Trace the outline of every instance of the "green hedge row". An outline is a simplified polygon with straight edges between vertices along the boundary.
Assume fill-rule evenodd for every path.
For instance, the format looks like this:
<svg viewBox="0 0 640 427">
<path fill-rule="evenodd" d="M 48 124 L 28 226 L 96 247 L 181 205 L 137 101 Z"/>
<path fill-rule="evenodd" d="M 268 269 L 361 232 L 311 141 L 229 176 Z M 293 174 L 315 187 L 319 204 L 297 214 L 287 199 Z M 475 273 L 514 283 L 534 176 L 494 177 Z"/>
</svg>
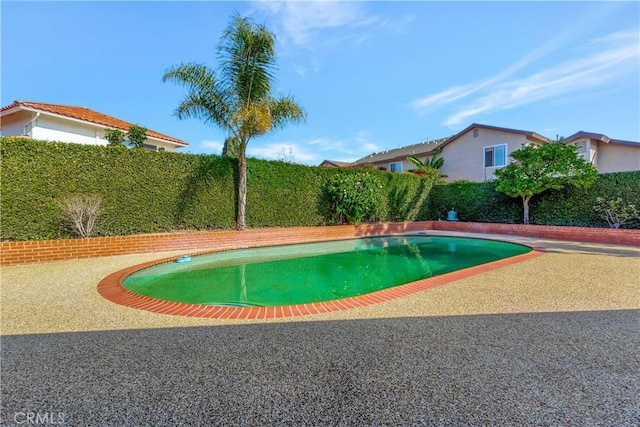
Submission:
<svg viewBox="0 0 640 427">
<path fill-rule="evenodd" d="M 34 240 L 70 237 L 60 201 L 66 196 L 74 194 L 97 195 L 103 198 L 103 211 L 96 223 L 93 235 L 121 235 L 193 229 L 233 229 L 235 225 L 237 167 L 234 159 L 211 155 L 197 155 L 38 141 L 19 137 L 0 137 L 1 170 L 0 193 L 1 240 Z M 246 221 L 248 227 L 316 226 L 331 223 L 333 217 L 323 190 L 324 183 L 333 175 L 357 173 L 357 170 L 303 166 L 249 158 Z M 379 174 L 383 186 L 382 205 L 377 213 L 379 221 L 428 220 L 445 219 L 449 210 L 455 207 L 461 220 L 487 222 L 522 223 L 522 207 L 520 201 L 495 192 L 495 183 L 457 183 L 436 185 L 430 192 L 424 181 L 413 175 L 371 171 Z M 595 214 L 592 207 L 597 196 L 619 197 L 640 207 L 640 172 L 603 174 L 592 189 L 552 191 L 533 198 L 531 206 L 531 223 L 591 226 L 607 226 Z M 629 226 L 639 228 L 637 223 Z"/>
<path fill-rule="evenodd" d="M 103 211 L 96 222 L 93 235 L 122 235 L 192 229 L 231 229 L 235 227 L 237 166 L 234 159 L 211 155 L 196 155 L 39 141 L 17 137 L 0 137 L 2 168 L 0 215 L 2 219 L 1 236 L 3 240 L 32 240 L 70 237 L 60 202 L 65 196 L 75 194 L 98 195 L 103 198 Z M 248 159 L 248 183 L 246 221 L 248 227 L 316 226 L 330 223 L 332 216 L 323 192 L 323 184 L 333 173 L 348 174 L 358 172 L 353 170 L 303 166 L 282 162 Z M 377 171 L 385 184 L 380 221 L 413 219 L 408 208 L 420 190 L 420 179 L 410 175 L 398 176 Z"/>
<path fill-rule="evenodd" d="M 607 222 L 596 214 L 593 208 L 598 196 L 613 199 L 620 197 L 626 203 L 640 207 L 640 171 L 600 174 L 593 186 L 584 190 L 568 187 L 561 190 L 551 190 L 533 197 L 530 203 L 530 224 L 599 227 L 608 227 Z M 495 182 L 462 182 L 437 185 L 432 191 L 425 209 L 419 219 L 426 220 L 446 219 L 448 210 L 455 208 L 461 221 L 508 223 L 523 223 L 523 209 L 521 199 L 508 197 L 495 191 Z M 637 221 L 626 224 L 624 228 L 640 228 L 640 223 Z"/>
</svg>

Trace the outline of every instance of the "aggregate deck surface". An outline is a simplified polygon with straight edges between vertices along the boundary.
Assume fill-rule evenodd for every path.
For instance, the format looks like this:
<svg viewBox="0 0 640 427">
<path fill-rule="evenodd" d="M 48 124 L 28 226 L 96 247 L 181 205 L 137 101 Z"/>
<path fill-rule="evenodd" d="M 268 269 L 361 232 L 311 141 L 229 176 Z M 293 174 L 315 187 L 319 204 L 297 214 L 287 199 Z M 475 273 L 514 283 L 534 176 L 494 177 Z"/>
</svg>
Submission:
<svg viewBox="0 0 640 427">
<path fill-rule="evenodd" d="M 248 321 L 180 317 L 147 312 L 113 304 L 97 294 L 96 285 L 103 277 L 131 265 L 181 253 L 148 254 L 99 258 L 2 268 L 1 323 L 2 424 L 24 426 L 28 416 L 63 425 L 564 425 L 639 425 L 640 417 L 640 250 L 634 247 L 553 241 L 500 236 L 484 236 L 528 243 L 546 249 L 541 256 L 384 303 L 342 311 L 292 318 Z"/>
</svg>

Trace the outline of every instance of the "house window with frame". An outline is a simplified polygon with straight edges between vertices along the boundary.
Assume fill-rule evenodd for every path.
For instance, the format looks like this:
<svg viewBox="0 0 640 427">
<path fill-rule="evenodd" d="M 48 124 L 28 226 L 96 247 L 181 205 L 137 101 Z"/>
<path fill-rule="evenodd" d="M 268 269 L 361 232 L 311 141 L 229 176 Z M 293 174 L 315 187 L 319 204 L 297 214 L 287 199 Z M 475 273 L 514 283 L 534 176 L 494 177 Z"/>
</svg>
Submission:
<svg viewBox="0 0 640 427">
<path fill-rule="evenodd" d="M 403 166 L 402 162 L 397 162 L 393 163 L 390 163 L 389 166 L 389 171 L 392 172 L 396 172 L 400 173 L 403 172 Z"/>
<path fill-rule="evenodd" d="M 484 167 L 487 168 L 498 167 L 502 167 L 506 165 L 506 154 L 507 148 L 506 144 L 502 144 L 484 148 Z"/>
</svg>

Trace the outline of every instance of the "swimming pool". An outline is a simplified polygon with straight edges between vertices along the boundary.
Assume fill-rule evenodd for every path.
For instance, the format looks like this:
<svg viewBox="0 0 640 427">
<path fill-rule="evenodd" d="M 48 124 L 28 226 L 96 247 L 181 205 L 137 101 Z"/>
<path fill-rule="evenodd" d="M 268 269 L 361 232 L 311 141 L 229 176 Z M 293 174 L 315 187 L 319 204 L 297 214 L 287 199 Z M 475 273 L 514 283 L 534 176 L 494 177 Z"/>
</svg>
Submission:
<svg viewBox="0 0 640 427">
<path fill-rule="evenodd" d="M 530 247 L 508 242 L 471 238 L 413 235 L 372 237 L 357 239 L 235 250 L 194 256 L 187 262 L 166 262 L 133 272 L 122 279 L 122 286 L 133 293 L 160 300 L 188 304 L 243 307 L 271 307 L 297 305 L 345 299 L 369 294 L 424 279 L 530 252 Z"/>
</svg>

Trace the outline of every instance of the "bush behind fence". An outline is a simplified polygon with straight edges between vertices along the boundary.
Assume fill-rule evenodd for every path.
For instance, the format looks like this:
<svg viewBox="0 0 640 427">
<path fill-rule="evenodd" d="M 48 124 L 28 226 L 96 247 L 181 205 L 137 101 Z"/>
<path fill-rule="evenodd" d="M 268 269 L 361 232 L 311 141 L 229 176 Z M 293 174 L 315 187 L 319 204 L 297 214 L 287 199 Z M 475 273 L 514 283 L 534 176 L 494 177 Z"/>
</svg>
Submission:
<svg viewBox="0 0 640 427">
<path fill-rule="evenodd" d="M 181 230 L 232 229 L 235 223 L 237 169 L 235 160 L 213 155 L 199 155 L 38 141 L 20 137 L 0 137 L 1 167 L 0 229 L 2 240 L 36 240 L 66 238 L 72 236 L 64 217 L 63 198 L 77 194 L 102 197 L 102 212 L 94 227 L 94 235 L 123 235 Z M 354 174 L 357 170 L 314 167 L 255 159 L 248 159 L 247 226 L 254 227 L 316 226 L 331 223 L 333 216 L 322 187 L 334 174 Z M 518 223 L 522 221 L 521 202 L 495 192 L 493 183 L 457 183 L 436 185 L 426 199 L 423 181 L 413 175 L 371 171 L 378 174 L 383 185 L 382 204 L 377 214 L 379 221 L 445 219 L 448 210 L 455 207 L 463 221 Z M 640 206 L 640 172 L 601 175 L 593 189 L 578 191 L 569 189 L 545 194 L 532 200 L 532 223 L 565 225 L 606 226 L 595 214 L 592 207 L 598 195 L 620 196 L 627 202 Z"/>
</svg>

